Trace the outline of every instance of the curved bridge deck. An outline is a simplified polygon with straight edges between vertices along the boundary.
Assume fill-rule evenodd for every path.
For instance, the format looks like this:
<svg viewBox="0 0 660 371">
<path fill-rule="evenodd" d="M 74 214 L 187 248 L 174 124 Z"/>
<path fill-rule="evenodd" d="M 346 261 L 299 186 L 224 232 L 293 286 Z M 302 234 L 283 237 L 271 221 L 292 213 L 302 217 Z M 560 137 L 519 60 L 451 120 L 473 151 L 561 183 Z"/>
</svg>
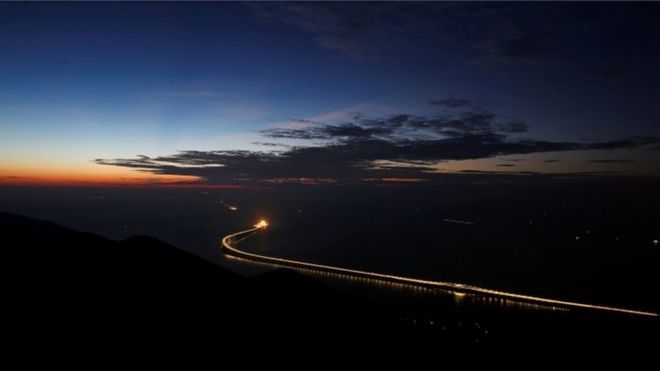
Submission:
<svg viewBox="0 0 660 371">
<path fill-rule="evenodd" d="M 296 269 L 311 270 L 320 272 L 347 275 L 399 284 L 413 285 L 417 286 L 447 290 L 458 293 L 471 294 L 501 298 L 530 303 L 568 308 L 579 308 L 621 313 L 639 316 L 658 317 L 659 313 L 599 305 L 595 305 L 533 296 L 488 289 L 476 286 L 458 283 L 418 279 L 410 277 L 399 276 L 331 266 L 269 256 L 252 253 L 240 250 L 233 245 L 238 237 L 245 236 L 262 229 L 268 226 L 264 221 L 251 228 L 222 237 L 222 244 L 223 250 L 226 254 L 252 261 L 277 265 Z"/>
</svg>

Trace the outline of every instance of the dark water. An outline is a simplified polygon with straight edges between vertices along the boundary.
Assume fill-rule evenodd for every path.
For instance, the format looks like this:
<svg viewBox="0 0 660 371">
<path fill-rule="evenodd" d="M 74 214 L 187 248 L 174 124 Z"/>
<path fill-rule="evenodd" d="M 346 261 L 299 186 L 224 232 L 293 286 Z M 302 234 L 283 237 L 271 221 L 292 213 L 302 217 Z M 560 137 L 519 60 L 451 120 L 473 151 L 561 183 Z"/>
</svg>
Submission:
<svg viewBox="0 0 660 371">
<path fill-rule="evenodd" d="M 225 260 L 217 246 L 221 235 L 244 229 L 262 218 L 269 220 L 271 228 L 242 242 L 241 248 L 261 253 L 365 270 L 424 278 L 468 283 L 491 288 L 585 302 L 655 310 L 660 309 L 657 298 L 660 262 L 660 248 L 652 241 L 660 237 L 660 194 L 657 181 L 650 180 L 586 182 L 582 181 L 524 182 L 499 181 L 493 182 L 463 180 L 401 187 L 355 186 L 327 186 L 281 187 L 257 190 L 213 190 L 94 188 L 44 188 L 0 187 L 0 210 L 50 220 L 75 229 L 97 233 L 117 240 L 138 234 L 150 235 L 240 272 L 254 274 L 268 269 Z M 454 296 L 430 300 L 456 301 Z M 237 205 L 238 211 L 230 211 L 226 205 Z M 381 295 L 372 290 L 367 295 Z"/>
</svg>

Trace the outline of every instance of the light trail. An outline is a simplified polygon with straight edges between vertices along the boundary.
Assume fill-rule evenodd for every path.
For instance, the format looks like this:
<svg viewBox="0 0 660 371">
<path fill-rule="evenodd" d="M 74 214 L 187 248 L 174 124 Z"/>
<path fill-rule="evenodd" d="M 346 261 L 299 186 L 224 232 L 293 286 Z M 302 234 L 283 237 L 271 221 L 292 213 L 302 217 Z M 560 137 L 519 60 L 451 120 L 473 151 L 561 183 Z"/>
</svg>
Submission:
<svg viewBox="0 0 660 371">
<path fill-rule="evenodd" d="M 445 222 L 446 222 L 458 224 L 471 225 L 471 226 L 476 224 L 473 222 L 456 219 L 452 219 L 446 218 L 442 220 Z"/>
<path fill-rule="evenodd" d="M 601 305 L 596 305 L 553 299 L 489 289 L 460 283 L 426 280 L 409 277 L 371 272 L 288 259 L 274 257 L 252 253 L 240 250 L 232 245 L 233 239 L 239 236 L 245 235 L 266 228 L 268 223 L 262 220 L 252 228 L 225 236 L 221 242 L 225 253 L 258 262 L 264 262 L 296 269 L 309 269 L 317 271 L 351 275 L 404 284 L 411 284 L 426 287 L 433 287 L 461 293 L 478 294 L 527 302 L 555 305 L 571 308 L 580 308 L 650 317 L 659 317 L 659 313 L 620 308 Z"/>
</svg>

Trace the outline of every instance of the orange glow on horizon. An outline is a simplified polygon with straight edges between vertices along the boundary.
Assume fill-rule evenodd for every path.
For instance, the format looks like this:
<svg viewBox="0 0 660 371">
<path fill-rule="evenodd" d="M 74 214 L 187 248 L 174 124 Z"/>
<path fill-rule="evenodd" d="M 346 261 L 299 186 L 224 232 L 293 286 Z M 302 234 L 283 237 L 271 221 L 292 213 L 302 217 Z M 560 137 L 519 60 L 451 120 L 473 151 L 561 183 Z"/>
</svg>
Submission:
<svg viewBox="0 0 660 371">
<path fill-rule="evenodd" d="M 118 186 L 174 185 L 191 184 L 201 179 L 195 176 L 185 176 L 157 174 L 136 171 L 131 169 L 114 168 L 97 166 L 82 166 L 80 167 L 16 167 L 12 168 L 0 167 L 0 185 L 45 185 L 68 186 L 101 186 L 105 185 Z"/>
</svg>

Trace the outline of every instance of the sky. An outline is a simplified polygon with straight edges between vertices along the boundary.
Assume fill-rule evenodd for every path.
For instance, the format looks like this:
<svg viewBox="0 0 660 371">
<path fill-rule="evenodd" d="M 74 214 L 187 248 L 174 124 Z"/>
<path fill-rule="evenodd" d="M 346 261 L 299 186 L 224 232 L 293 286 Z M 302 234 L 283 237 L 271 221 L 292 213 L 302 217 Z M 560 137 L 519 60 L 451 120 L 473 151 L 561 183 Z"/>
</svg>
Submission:
<svg viewBox="0 0 660 371">
<path fill-rule="evenodd" d="M 171 184 L 225 186 L 294 183 L 416 182 L 437 179 L 448 173 L 660 176 L 660 28 L 658 3 L 125 3 L 0 3 L 0 184 Z"/>
</svg>

